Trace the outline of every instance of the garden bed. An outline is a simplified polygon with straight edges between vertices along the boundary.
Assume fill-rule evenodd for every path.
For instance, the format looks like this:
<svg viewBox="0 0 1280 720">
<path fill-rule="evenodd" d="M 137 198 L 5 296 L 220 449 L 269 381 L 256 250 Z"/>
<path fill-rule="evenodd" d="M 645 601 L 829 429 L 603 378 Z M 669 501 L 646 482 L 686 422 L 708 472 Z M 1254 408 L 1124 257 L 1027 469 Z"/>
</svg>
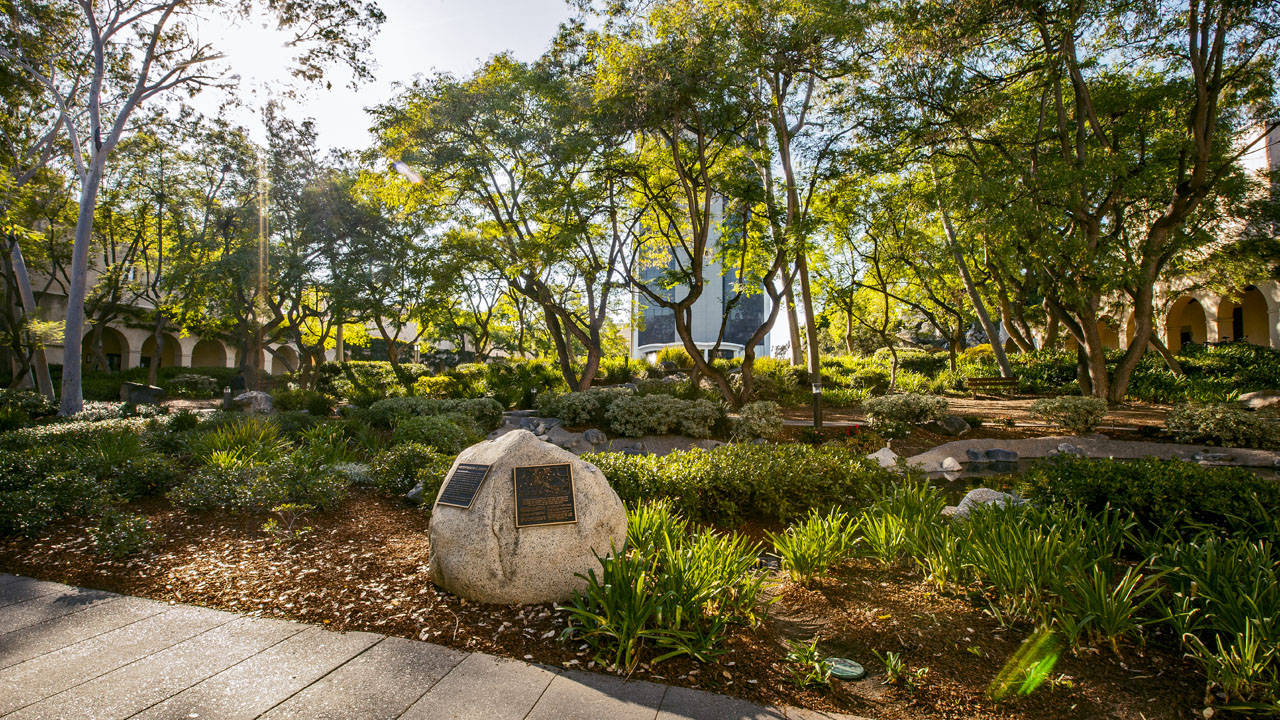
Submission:
<svg viewBox="0 0 1280 720">
<path fill-rule="evenodd" d="M 916 570 L 855 559 L 806 588 L 784 583 L 766 621 L 757 628 L 737 627 L 724 640 L 725 655 L 705 665 L 683 658 L 638 667 L 633 677 L 733 694 L 760 703 L 782 703 L 889 718 L 1060 718 L 1067 717 L 1176 718 L 1197 710 L 1202 680 L 1171 651 L 1127 648 L 1122 659 L 1105 652 L 1063 657 L 1054 671 L 1055 683 L 1025 698 L 995 704 L 983 694 L 1004 659 L 1013 655 L 1029 630 L 1004 630 L 965 599 L 938 595 Z M 30 539 L 9 539 L 0 544 L 0 570 L 140 596 L 326 625 L 334 629 L 374 631 L 559 666 L 598 670 L 582 646 L 558 642 L 567 615 L 551 606 L 506 607 L 478 605 L 436 590 L 427 579 L 428 514 L 369 491 L 354 491 L 336 509 L 308 521 L 313 530 L 296 542 L 281 544 L 260 529 L 264 517 L 185 513 L 160 500 L 145 501 L 130 508 L 148 515 L 159 538 L 158 544 L 127 560 L 111 561 L 96 554 L 85 526 L 57 525 Z M 824 650 L 847 655 L 866 664 L 872 677 L 856 683 L 833 682 L 828 689 L 797 689 L 783 660 L 787 640 L 809 640 L 816 636 Z M 899 652 L 911 668 L 929 667 L 915 692 L 883 684 L 884 672 L 871 650 Z"/>
</svg>

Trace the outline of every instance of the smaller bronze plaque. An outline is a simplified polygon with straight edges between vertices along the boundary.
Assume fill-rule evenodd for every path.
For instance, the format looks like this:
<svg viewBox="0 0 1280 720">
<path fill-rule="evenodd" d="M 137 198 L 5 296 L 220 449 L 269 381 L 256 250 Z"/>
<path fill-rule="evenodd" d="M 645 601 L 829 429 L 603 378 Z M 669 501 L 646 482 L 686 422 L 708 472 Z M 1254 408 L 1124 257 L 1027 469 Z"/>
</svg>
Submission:
<svg viewBox="0 0 1280 720">
<path fill-rule="evenodd" d="M 516 527 L 576 523 L 576 507 L 571 465 L 565 464 L 513 467 L 513 481 L 516 519 Z"/>
<path fill-rule="evenodd" d="M 460 463 L 454 471 L 446 481 L 444 488 L 437 500 L 437 504 L 469 509 L 491 466 L 482 464 Z"/>
</svg>

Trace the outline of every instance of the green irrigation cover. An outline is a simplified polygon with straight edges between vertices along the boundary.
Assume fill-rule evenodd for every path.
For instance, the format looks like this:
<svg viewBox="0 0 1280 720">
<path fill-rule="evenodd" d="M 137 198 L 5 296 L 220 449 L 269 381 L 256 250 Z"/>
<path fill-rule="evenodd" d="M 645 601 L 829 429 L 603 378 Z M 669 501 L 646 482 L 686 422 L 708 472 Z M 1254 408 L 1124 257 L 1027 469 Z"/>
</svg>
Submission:
<svg viewBox="0 0 1280 720">
<path fill-rule="evenodd" d="M 832 675 L 843 680 L 859 680 L 866 676 L 866 672 L 862 665 L 847 658 L 829 657 L 825 661 Z"/>
</svg>

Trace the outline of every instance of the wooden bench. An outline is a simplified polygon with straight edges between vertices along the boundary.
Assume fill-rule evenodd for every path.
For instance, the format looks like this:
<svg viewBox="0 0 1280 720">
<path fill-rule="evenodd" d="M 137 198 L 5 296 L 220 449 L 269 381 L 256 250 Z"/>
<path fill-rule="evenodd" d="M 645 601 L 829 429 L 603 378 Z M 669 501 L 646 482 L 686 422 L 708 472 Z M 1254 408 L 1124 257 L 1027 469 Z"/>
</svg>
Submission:
<svg viewBox="0 0 1280 720">
<path fill-rule="evenodd" d="M 980 392 L 1009 395 L 1017 393 L 1020 380 L 1016 377 L 997 377 L 972 377 L 965 380 L 965 386 L 975 397 Z"/>
</svg>

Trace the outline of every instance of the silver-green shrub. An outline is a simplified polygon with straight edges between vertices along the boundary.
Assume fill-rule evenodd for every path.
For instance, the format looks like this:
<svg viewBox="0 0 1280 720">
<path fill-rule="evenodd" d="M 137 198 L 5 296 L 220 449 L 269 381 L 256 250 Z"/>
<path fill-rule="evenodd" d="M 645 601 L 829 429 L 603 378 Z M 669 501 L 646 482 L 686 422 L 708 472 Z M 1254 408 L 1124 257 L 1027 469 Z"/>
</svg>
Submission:
<svg viewBox="0 0 1280 720">
<path fill-rule="evenodd" d="M 1177 407 L 1166 418 L 1166 429 L 1181 442 L 1213 444 L 1230 447 L 1270 448 L 1280 444 L 1280 429 L 1274 420 L 1231 404 L 1216 403 L 1212 404 L 1190 404 Z"/>
<path fill-rule="evenodd" d="M 898 423 L 912 425 L 921 424 L 940 419 L 948 412 L 949 404 L 947 400 L 936 396 L 913 393 L 903 393 L 871 398 L 862 403 L 862 407 L 871 420 L 873 425 Z"/>
<path fill-rule="evenodd" d="M 784 425 L 779 404 L 772 401 L 758 401 L 743 405 L 739 413 L 739 418 L 734 429 L 734 437 L 740 439 L 762 438 L 768 440 L 776 440 L 781 437 Z"/>
<path fill-rule="evenodd" d="M 1091 396 L 1061 396 L 1057 397 L 1037 399 L 1030 407 L 1031 412 L 1045 421 L 1063 428 L 1075 434 L 1086 434 L 1095 429 L 1107 412 L 1108 407 L 1105 400 Z"/>
</svg>

